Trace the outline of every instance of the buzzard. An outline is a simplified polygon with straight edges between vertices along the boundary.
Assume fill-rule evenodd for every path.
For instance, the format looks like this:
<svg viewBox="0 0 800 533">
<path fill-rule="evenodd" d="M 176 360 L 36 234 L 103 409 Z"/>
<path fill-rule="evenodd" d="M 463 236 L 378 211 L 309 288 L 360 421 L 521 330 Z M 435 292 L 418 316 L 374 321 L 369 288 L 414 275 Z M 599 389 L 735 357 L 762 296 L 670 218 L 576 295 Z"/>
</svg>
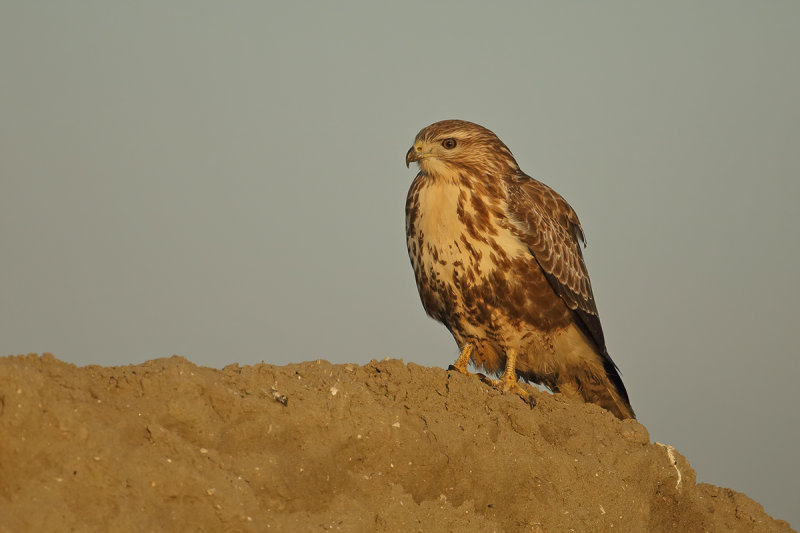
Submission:
<svg viewBox="0 0 800 533">
<path fill-rule="evenodd" d="M 602 406 L 620 418 L 635 418 L 624 384 L 606 346 L 580 244 L 584 242 L 583 230 L 574 209 L 554 190 L 522 172 L 509 149 L 493 132 L 477 124 L 460 120 L 444 120 L 422 129 L 406 154 L 406 164 L 417 162 L 420 170 L 410 188 L 406 204 L 407 246 L 421 300 L 426 313 L 446 326 L 459 346 L 460 355 L 452 368 L 468 375 L 467 363 L 501 377 L 489 382 L 496 388 L 529 397 L 518 383 L 518 379 L 539 383 L 557 392 Z"/>
</svg>

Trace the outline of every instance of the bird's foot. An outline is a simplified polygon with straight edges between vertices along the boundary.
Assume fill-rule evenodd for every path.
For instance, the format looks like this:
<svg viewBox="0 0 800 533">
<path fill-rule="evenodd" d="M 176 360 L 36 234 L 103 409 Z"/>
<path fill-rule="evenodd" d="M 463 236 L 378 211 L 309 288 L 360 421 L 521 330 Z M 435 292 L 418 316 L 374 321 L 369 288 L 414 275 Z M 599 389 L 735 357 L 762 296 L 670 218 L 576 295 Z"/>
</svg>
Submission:
<svg viewBox="0 0 800 533">
<path fill-rule="evenodd" d="M 520 396 L 523 401 L 530 406 L 531 410 L 536 404 L 536 399 L 527 391 L 521 386 L 517 380 L 516 376 L 507 376 L 505 374 L 498 379 L 490 379 L 482 376 L 483 381 L 500 392 L 512 392 Z"/>
<path fill-rule="evenodd" d="M 475 375 L 471 372 L 470 372 L 465 368 L 459 367 L 455 365 L 452 364 L 448 366 L 447 370 L 450 371 L 456 371 L 462 374 L 468 376 L 470 376 Z"/>
<path fill-rule="evenodd" d="M 472 344 L 466 344 L 462 350 L 456 362 L 448 367 L 448 371 L 453 370 L 457 371 L 462 374 L 468 376 L 474 375 L 466 369 L 469 362 L 472 352 L 474 348 Z"/>
</svg>

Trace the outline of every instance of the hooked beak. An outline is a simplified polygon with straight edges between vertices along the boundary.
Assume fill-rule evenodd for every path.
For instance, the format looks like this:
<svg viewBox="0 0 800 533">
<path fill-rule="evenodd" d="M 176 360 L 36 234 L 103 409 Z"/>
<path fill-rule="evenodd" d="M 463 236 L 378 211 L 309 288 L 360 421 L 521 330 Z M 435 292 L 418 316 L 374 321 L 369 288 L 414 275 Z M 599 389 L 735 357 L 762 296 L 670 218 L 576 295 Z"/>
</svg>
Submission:
<svg viewBox="0 0 800 533">
<path fill-rule="evenodd" d="M 416 141 L 412 147 L 408 151 L 406 155 L 406 165 L 408 169 L 410 163 L 414 162 L 418 162 L 422 157 L 422 141 Z"/>
</svg>

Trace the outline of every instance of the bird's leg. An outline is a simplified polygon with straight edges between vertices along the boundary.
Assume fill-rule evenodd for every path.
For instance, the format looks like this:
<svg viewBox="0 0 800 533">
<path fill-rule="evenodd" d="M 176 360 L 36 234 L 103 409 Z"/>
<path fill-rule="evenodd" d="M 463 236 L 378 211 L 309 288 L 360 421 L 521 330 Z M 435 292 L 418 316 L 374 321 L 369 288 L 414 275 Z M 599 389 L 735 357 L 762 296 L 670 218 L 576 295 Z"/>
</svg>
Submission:
<svg viewBox="0 0 800 533">
<path fill-rule="evenodd" d="M 502 392 L 513 390 L 516 392 L 519 387 L 517 380 L 516 369 L 515 371 L 517 354 L 516 350 L 509 349 L 506 353 L 507 356 L 505 368 L 503 373 L 499 379 L 491 380 L 487 380 L 488 383 Z"/>
<path fill-rule="evenodd" d="M 456 362 L 448 367 L 448 370 L 455 370 L 465 375 L 473 375 L 467 370 L 467 366 L 474 348 L 474 346 L 471 342 L 464 345 L 464 346 Z"/>
<path fill-rule="evenodd" d="M 509 349 L 506 353 L 507 359 L 504 371 L 500 378 L 495 380 L 486 380 L 490 385 L 496 389 L 502 392 L 512 391 L 520 396 L 525 402 L 529 404 L 532 409 L 535 404 L 535 399 L 523 388 L 519 385 L 515 367 L 516 367 L 517 350 Z"/>
</svg>

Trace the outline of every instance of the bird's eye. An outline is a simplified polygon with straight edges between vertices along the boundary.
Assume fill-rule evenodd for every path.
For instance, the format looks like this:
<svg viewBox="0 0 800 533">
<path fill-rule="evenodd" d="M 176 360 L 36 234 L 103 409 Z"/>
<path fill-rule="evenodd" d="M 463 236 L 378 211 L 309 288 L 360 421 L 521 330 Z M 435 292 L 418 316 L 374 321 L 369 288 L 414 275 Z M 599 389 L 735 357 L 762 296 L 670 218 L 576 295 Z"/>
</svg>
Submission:
<svg viewBox="0 0 800 533">
<path fill-rule="evenodd" d="M 446 149 L 450 150 L 455 148 L 457 143 L 455 139 L 451 138 L 447 138 L 442 141 L 442 146 Z"/>
</svg>

